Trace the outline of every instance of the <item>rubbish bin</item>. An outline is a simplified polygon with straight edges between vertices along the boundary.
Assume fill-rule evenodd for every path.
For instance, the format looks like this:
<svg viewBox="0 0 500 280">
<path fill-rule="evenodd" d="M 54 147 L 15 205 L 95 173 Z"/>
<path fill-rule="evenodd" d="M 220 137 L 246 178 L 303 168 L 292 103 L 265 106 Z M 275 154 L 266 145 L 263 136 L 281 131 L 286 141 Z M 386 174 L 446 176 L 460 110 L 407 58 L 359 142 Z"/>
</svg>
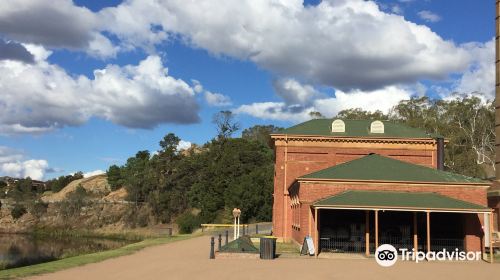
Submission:
<svg viewBox="0 0 500 280">
<path fill-rule="evenodd" d="M 260 259 L 274 259 L 276 255 L 276 238 L 274 237 L 269 236 L 265 237 L 261 237 L 260 240 Z"/>
</svg>

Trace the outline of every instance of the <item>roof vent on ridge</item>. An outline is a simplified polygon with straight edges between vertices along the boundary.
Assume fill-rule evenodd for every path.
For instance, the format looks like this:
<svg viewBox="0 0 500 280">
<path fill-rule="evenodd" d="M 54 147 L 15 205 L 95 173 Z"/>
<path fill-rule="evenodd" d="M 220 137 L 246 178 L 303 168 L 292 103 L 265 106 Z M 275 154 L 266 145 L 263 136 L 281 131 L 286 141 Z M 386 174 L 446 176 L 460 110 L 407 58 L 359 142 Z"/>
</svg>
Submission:
<svg viewBox="0 0 500 280">
<path fill-rule="evenodd" d="M 344 121 L 340 119 L 337 119 L 333 121 L 331 127 L 331 132 L 344 133 L 345 131 L 345 125 Z"/>
<path fill-rule="evenodd" d="M 370 133 L 384 133 L 384 123 L 380 121 L 376 120 L 378 121 L 373 121 L 370 126 Z"/>
</svg>

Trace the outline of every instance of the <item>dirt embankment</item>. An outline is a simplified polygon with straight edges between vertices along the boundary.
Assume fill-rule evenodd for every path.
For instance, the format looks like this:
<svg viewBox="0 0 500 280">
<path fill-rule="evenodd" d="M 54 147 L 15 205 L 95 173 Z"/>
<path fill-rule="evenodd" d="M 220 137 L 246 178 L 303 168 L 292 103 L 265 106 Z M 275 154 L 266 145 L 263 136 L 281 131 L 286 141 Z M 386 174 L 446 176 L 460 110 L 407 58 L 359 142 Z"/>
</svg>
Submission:
<svg viewBox="0 0 500 280">
<path fill-rule="evenodd" d="M 87 192 L 90 195 L 97 198 L 100 198 L 104 201 L 108 201 L 123 202 L 125 199 L 127 194 L 125 189 L 120 189 L 116 191 L 112 192 L 110 187 L 107 181 L 107 176 L 104 174 L 98 175 L 76 180 L 70 183 L 60 191 L 56 193 L 52 193 L 48 194 L 42 196 L 42 201 L 50 203 L 59 202 L 63 201 L 68 195 L 76 190 L 80 186 L 84 188 Z"/>
<path fill-rule="evenodd" d="M 136 216 L 132 210 L 133 206 L 125 200 L 127 193 L 124 187 L 115 191 L 111 191 L 106 175 L 98 175 L 87 178 L 76 180 L 70 183 L 60 191 L 56 193 L 45 193 L 39 199 L 44 203 L 39 203 L 38 208 L 34 208 L 35 201 L 24 201 L 20 203 L 26 208 L 26 213 L 16 219 L 12 215 L 12 209 L 16 203 L 10 200 L 3 200 L 0 212 L 0 232 L 18 233 L 19 232 L 29 232 L 36 228 L 47 228 L 80 230 L 85 231 L 90 230 L 101 231 L 107 233 L 117 232 L 123 229 L 132 228 L 136 227 L 129 221 Z M 70 194 L 76 191 L 79 186 L 83 187 L 87 191 L 81 206 L 75 206 L 74 202 L 68 198 Z"/>
</svg>

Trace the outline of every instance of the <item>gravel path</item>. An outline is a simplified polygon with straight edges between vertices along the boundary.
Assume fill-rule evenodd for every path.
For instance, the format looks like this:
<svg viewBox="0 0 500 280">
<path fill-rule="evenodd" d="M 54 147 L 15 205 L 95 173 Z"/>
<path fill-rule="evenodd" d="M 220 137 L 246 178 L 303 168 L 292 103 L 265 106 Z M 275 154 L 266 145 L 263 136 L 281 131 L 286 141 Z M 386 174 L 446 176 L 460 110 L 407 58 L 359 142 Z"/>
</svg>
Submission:
<svg viewBox="0 0 500 280">
<path fill-rule="evenodd" d="M 275 279 L 381 279 L 385 280 L 394 279 L 419 279 L 423 280 L 440 279 L 497 279 L 500 275 L 500 264 L 489 264 L 482 262 L 459 263 L 455 262 L 444 262 L 420 263 L 400 262 L 390 268 L 379 267 L 373 259 L 356 260 L 338 259 L 292 258 L 282 258 L 275 260 L 230 259 L 209 260 L 209 237 L 204 236 L 183 241 L 147 248 L 131 255 L 111 259 L 98 263 L 86 265 L 54 273 L 28 278 L 32 279 L 70 280 L 117 279 L 123 280 L 172 279 L 256 279 L 260 280 Z"/>
</svg>

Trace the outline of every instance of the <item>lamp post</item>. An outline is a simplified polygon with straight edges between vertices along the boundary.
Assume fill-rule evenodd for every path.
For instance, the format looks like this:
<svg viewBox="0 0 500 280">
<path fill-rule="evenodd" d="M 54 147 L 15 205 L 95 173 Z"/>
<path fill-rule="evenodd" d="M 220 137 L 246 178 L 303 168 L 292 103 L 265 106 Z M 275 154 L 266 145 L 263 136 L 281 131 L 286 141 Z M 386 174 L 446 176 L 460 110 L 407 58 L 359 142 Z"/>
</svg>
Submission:
<svg viewBox="0 0 500 280">
<path fill-rule="evenodd" d="M 241 210 L 237 208 L 234 208 L 232 212 L 233 213 L 234 221 L 234 236 L 233 234 L 234 239 L 237 239 L 239 236 L 239 218 L 241 214 Z"/>
</svg>

